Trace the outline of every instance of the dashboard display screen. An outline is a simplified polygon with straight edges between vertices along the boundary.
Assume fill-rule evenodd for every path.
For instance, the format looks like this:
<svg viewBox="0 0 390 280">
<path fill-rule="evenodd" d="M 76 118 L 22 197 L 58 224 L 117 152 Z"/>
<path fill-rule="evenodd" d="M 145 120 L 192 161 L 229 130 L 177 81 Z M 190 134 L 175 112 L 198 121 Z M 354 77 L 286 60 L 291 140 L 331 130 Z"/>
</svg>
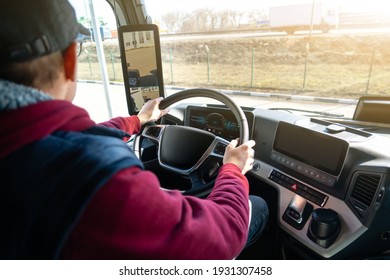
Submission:
<svg viewBox="0 0 390 280">
<path fill-rule="evenodd" d="M 186 125 L 208 131 L 216 135 L 225 139 L 230 140 L 235 139 L 239 137 L 239 130 L 240 128 L 234 115 L 230 110 L 222 108 L 210 107 L 203 107 L 189 106 L 187 109 L 186 121 Z M 254 117 L 252 112 L 244 112 L 245 115 L 248 121 L 249 130 L 252 131 L 252 126 Z"/>
<path fill-rule="evenodd" d="M 273 145 L 273 149 L 278 152 L 311 166 L 335 176 L 340 174 L 348 149 L 348 143 L 341 139 L 302 127 L 283 122 L 280 122 L 277 129 Z"/>
</svg>

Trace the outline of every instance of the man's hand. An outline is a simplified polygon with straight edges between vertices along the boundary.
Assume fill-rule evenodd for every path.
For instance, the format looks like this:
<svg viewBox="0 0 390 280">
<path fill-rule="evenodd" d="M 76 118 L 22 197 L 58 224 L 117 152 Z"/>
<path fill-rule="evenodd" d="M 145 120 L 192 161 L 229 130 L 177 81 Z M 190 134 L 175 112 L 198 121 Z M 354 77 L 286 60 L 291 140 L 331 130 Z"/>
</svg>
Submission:
<svg viewBox="0 0 390 280">
<path fill-rule="evenodd" d="M 254 150 L 251 148 L 255 145 L 255 141 L 251 140 L 245 143 L 238 147 L 237 148 L 238 140 L 232 140 L 230 144 L 226 148 L 223 160 L 224 164 L 228 163 L 232 163 L 239 167 L 242 173 L 243 174 L 252 169 L 253 164 L 254 160 Z"/>
<path fill-rule="evenodd" d="M 148 122 L 155 121 L 164 115 L 168 112 L 168 109 L 160 110 L 159 107 L 160 103 L 163 99 L 162 97 L 158 97 L 160 98 L 153 99 L 146 102 L 141 109 L 137 115 L 140 121 L 141 125 L 142 125 Z"/>
</svg>

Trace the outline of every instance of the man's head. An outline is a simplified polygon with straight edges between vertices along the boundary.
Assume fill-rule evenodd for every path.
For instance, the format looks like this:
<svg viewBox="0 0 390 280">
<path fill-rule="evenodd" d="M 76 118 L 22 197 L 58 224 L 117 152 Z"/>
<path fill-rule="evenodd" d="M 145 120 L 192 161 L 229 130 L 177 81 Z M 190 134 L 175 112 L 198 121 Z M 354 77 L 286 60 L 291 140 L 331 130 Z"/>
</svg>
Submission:
<svg viewBox="0 0 390 280">
<path fill-rule="evenodd" d="M 12 81 L 30 86 L 41 87 L 43 83 L 54 83 L 53 79 L 56 79 L 68 62 L 66 60 L 69 51 L 73 51 L 68 48 L 74 49 L 74 42 L 78 33 L 87 34 L 90 32 L 77 22 L 75 12 L 72 6 L 65 0 L 8 0 L 0 9 L 1 26 L 0 31 L 0 78 L 7 79 Z M 66 77 L 71 74 L 64 73 Z"/>
</svg>

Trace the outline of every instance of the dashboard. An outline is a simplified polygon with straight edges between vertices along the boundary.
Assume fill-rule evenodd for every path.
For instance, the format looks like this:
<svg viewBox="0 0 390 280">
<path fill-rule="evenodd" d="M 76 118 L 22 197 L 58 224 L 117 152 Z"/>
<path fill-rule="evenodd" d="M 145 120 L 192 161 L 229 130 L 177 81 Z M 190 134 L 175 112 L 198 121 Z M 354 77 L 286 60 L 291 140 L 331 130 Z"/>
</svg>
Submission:
<svg viewBox="0 0 390 280">
<path fill-rule="evenodd" d="M 365 131 L 364 126 L 356 123 L 352 126 L 345 124 L 297 115 L 286 112 L 261 109 L 243 109 L 249 123 L 251 138 L 255 140 L 255 163 L 248 176 L 252 178 L 250 189 L 256 194 L 258 185 L 276 190 L 276 223 L 290 248 L 298 246 L 306 252 L 319 258 L 331 259 L 356 258 L 385 254 L 390 252 L 390 138 L 377 134 Z M 208 131 L 227 140 L 238 138 L 239 128 L 233 114 L 223 107 L 186 105 L 182 108 L 178 107 L 171 111 L 169 116 L 164 117 L 166 123 L 182 124 Z"/>
</svg>

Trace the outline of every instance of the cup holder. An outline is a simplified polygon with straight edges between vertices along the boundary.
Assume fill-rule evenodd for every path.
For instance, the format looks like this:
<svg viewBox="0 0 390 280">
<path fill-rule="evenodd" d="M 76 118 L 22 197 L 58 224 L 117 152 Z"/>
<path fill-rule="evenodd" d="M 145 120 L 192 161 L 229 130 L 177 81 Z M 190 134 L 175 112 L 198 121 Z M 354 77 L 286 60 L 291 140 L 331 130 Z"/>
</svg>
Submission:
<svg viewBox="0 0 390 280">
<path fill-rule="evenodd" d="M 307 235 L 312 241 L 325 248 L 327 248 L 333 244 L 339 234 L 341 226 L 340 220 L 338 214 L 333 209 L 329 209 L 317 208 L 312 213 L 312 218 L 308 230 Z"/>
</svg>

